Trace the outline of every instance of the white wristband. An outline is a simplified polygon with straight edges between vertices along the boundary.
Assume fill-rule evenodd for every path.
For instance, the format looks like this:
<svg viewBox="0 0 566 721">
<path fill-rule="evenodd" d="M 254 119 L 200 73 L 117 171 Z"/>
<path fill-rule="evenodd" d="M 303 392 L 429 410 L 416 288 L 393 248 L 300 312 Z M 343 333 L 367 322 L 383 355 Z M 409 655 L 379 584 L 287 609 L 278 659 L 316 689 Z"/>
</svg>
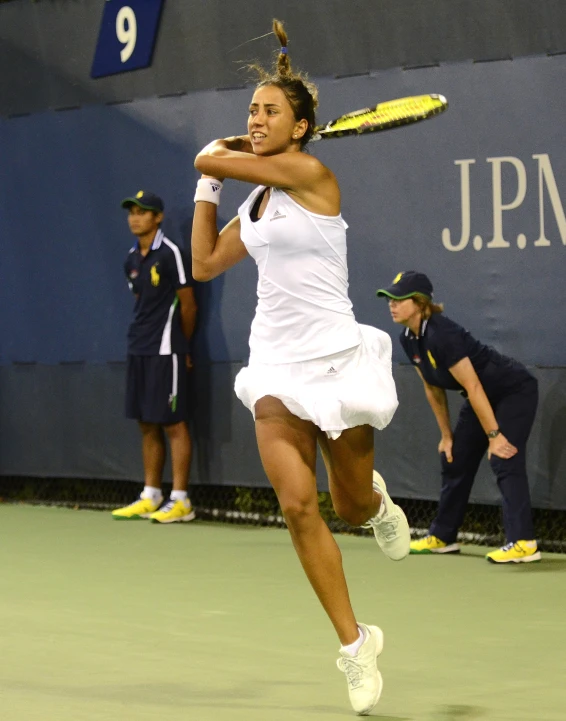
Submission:
<svg viewBox="0 0 566 721">
<path fill-rule="evenodd" d="M 212 203 L 218 206 L 220 201 L 220 196 L 223 183 L 215 178 L 202 178 L 197 182 L 197 186 L 194 198 L 194 202 L 203 201 Z"/>
</svg>

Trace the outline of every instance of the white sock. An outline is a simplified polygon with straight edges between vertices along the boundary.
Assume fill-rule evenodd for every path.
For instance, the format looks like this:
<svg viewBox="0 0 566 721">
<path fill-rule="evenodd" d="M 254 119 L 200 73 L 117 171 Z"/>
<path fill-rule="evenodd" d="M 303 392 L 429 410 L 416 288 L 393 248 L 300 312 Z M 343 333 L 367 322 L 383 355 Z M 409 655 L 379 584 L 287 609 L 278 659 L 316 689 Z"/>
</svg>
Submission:
<svg viewBox="0 0 566 721">
<path fill-rule="evenodd" d="M 341 646 L 341 652 L 346 653 L 351 656 L 356 656 L 360 648 L 364 641 L 365 637 L 362 630 L 358 625 L 359 635 L 357 640 L 350 644 L 346 646 Z"/>
<path fill-rule="evenodd" d="M 178 501 L 183 501 L 185 504 L 187 501 L 187 491 L 173 490 L 170 496 L 171 500 Z"/>
<path fill-rule="evenodd" d="M 149 486 L 144 486 L 143 491 L 140 498 L 152 500 L 155 503 L 160 503 L 163 499 L 161 489 Z"/>
</svg>

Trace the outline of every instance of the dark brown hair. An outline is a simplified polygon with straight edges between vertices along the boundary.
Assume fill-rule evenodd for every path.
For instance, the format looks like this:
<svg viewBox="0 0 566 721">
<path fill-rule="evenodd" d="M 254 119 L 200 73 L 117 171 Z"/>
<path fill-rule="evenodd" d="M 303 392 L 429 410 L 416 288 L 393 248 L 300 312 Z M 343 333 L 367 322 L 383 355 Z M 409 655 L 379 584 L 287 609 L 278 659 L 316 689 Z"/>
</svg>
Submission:
<svg viewBox="0 0 566 721">
<path fill-rule="evenodd" d="M 250 69 L 257 74 L 259 81 L 256 87 L 274 86 L 281 89 L 292 108 L 296 122 L 304 119 L 308 122 L 308 127 L 305 133 L 299 141 L 302 149 L 313 136 L 316 123 L 315 118 L 315 111 L 318 104 L 318 92 L 316 86 L 308 81 L 307 75 L 301 72 L 294 72 L 291 68 L 287 47 L 288 38 L 281 21 L 273 19 L 273 32 L 277 37 L 281 45 L 281 49 L 271 71 L 267 71 L 257 64 L 250 65 Z"/>
<path fill-rule="evenodd" d="M 442 303 L 438 304 L 434 303 L 428 296 L 418 293 L 414 293 L 411 297 L 414 302 L 418 306 L 423 318 L 426 319 L 430 318 L 434 313 L 442 313 L 444 309 L 444 305 Z"/>
</svg>

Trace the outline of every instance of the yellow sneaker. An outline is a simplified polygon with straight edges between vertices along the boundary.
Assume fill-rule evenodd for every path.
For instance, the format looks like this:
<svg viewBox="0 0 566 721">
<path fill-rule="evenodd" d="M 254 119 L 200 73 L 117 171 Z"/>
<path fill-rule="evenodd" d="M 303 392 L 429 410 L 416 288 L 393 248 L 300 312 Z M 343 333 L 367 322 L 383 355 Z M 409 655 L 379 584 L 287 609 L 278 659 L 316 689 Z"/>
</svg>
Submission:
<svg viewBox="0 0 566 721">
<path fill-rule="evenodd" d="M 170 500 L 158 510 L 149 516 L 153 523 L 162 523 L 185 522 L 192 521 L 196 516 L 189 499 L 185 502 L 180 500 Z"/>
<path fill-rule="evenodd" d="M 459 553 L 460 551 L 459 543 L 447 544 L 438 538 L 432 535 L 428 535 L 418 540 L 411 541 L 410 546 L 410 554 L 442 554 Z"/>
<path fill-rule="evenodd" d="M 498 549 L 487 554 L 486 559 L 492 563 L 520 563 L 537 561 L 541 561 L 541 555 L 538 549 L 536 540 L 520 540 L 513 543 L 509 543 Z"/>
<path fill-rule="evenodd" d="M 160 502 L 156 503 L 150 499 L 142 498 L 140 497 L 138 500 L 127 506 L 112 511 L 113 518 L 117 520 L 129 520 L 146 519 L 159 508 Z"/>
</svg>

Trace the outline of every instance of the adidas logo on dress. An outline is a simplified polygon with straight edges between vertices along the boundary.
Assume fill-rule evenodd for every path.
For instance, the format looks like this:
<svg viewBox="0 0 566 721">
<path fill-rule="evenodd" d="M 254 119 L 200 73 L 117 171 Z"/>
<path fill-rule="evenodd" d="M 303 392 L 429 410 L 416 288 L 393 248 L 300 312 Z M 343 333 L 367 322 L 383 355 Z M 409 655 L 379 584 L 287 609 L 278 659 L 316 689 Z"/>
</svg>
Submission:
<svg viewBox="0 0 566 721">
<path fill-rule="evenodd" d="M 279 219 L 286 218 L 286 215 L 282 214 L 278 209 L 276 209 L 273 215 L 270 219 L 270 221 L 276 220 Z"/>
<path fill-rule="evenodd" d="M 332 374 L 336 374 L 337 372 L 337 371 L 332 365 L 327 371 L 326 373 L 327 375 Z"/>
</svg>

